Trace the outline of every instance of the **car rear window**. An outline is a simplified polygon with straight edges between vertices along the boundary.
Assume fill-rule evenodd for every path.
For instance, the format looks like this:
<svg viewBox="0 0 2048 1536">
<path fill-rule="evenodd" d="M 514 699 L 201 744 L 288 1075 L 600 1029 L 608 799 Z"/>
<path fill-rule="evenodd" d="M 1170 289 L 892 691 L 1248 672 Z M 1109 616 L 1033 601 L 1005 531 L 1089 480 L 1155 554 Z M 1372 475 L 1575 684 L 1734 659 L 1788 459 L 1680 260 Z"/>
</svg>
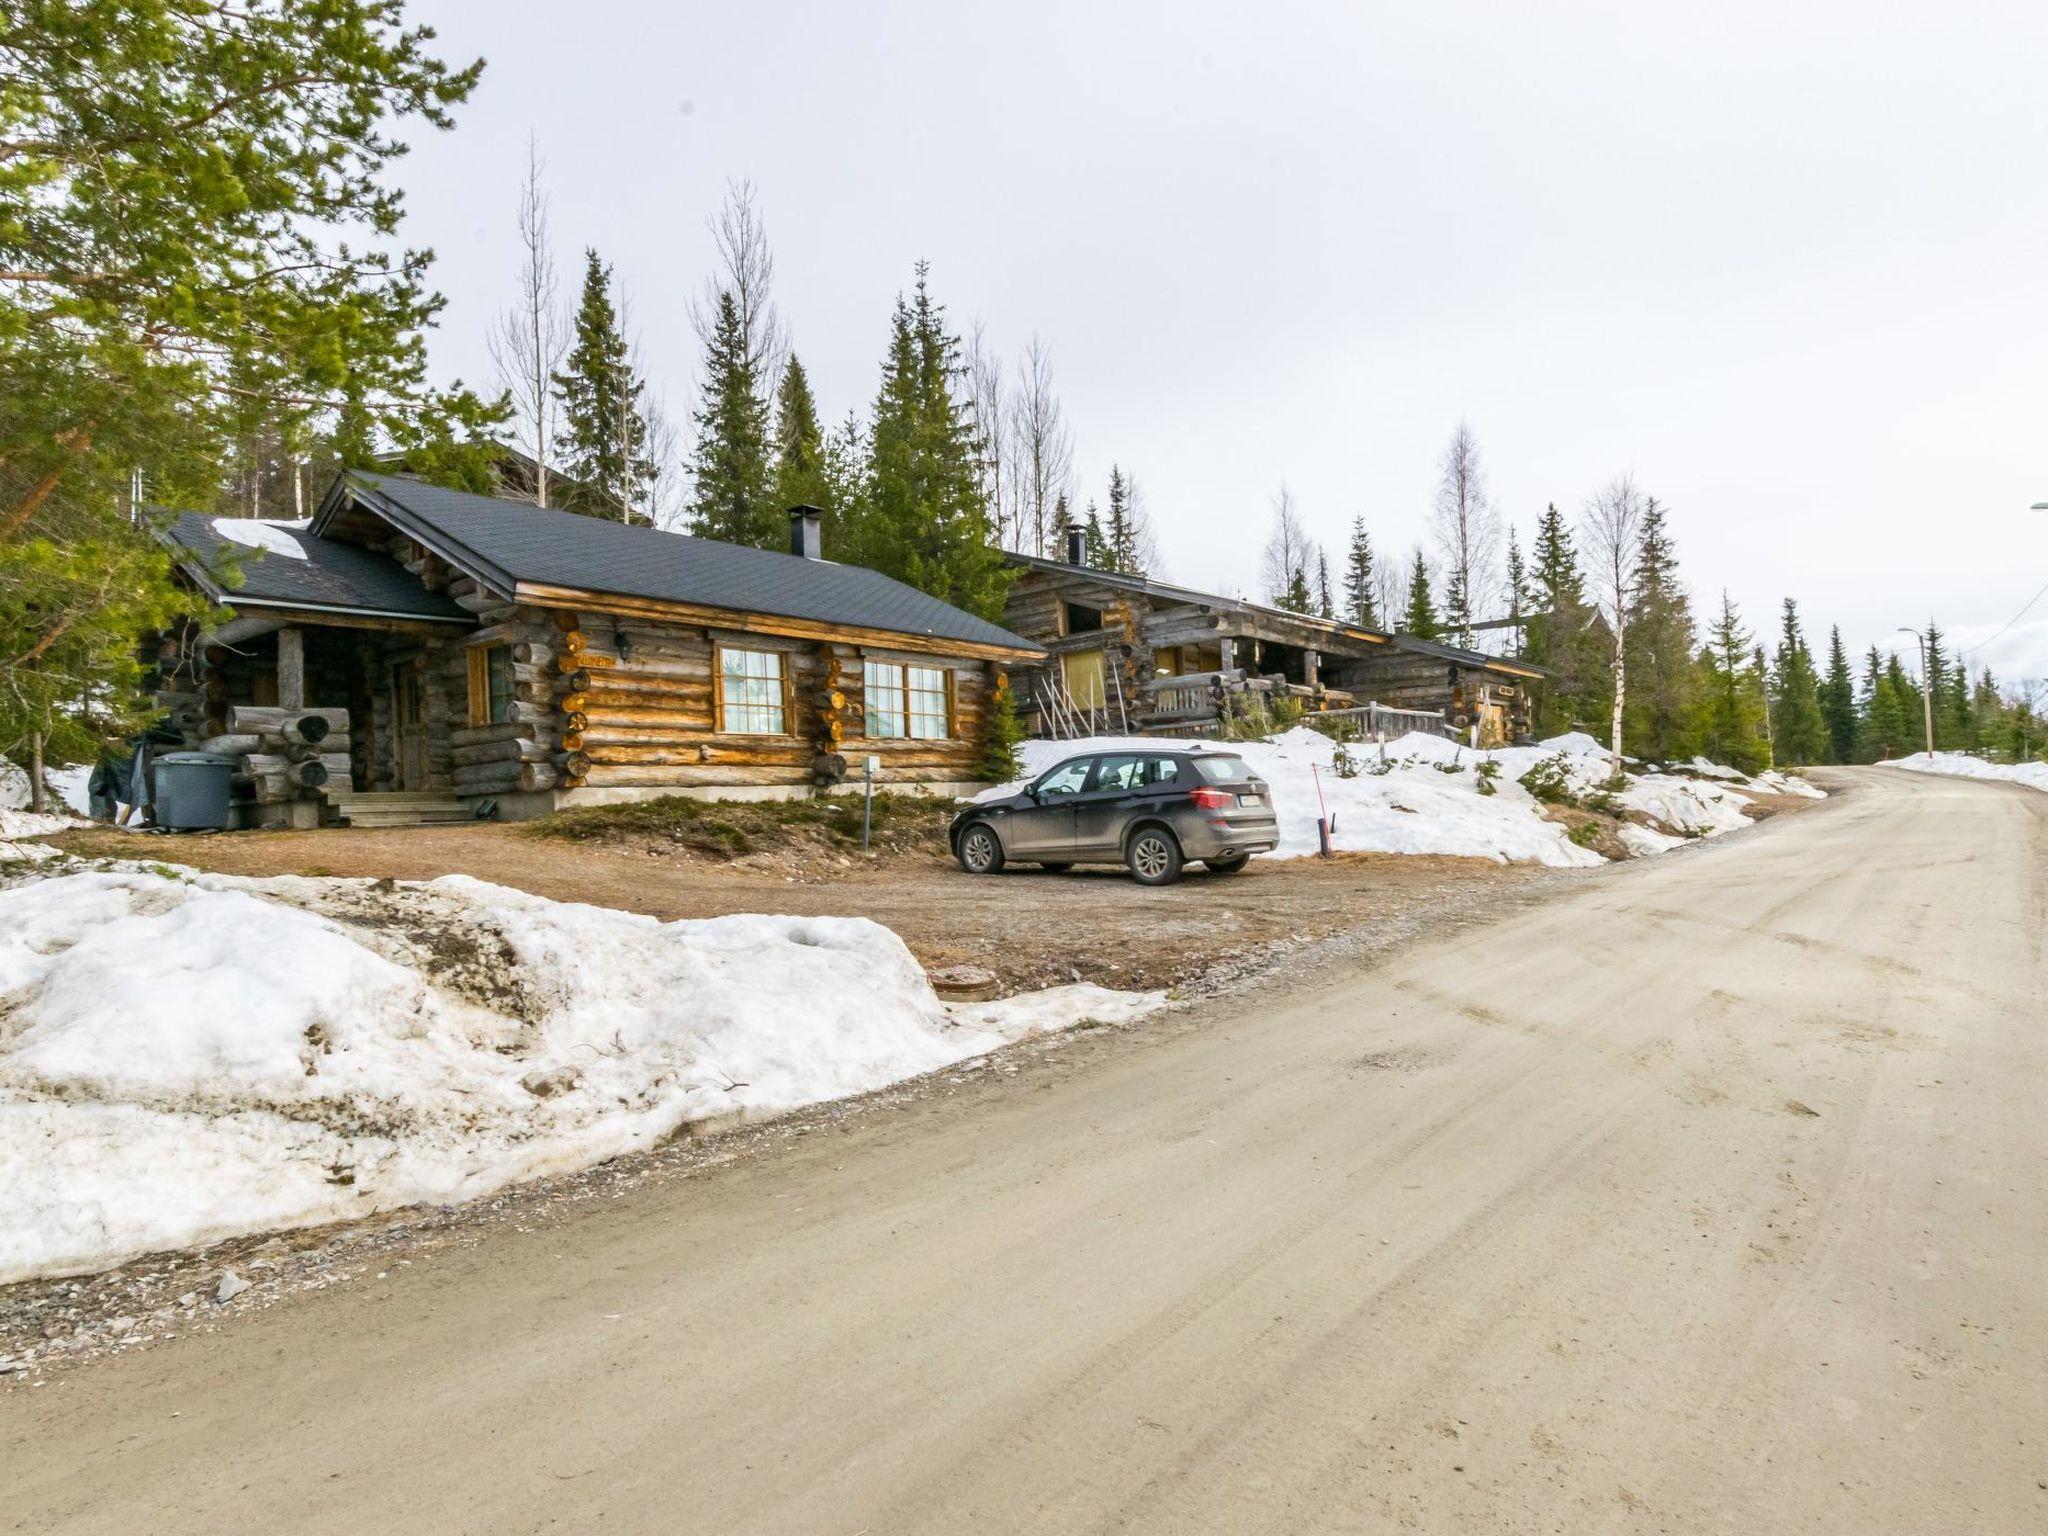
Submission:
<svg viewBox="0 0 2048 1536">
<path fill-rule="evenodd" d="M 1202 778 L 1212 783 L 1240 783 L 1249 781 L 1253 776 L 1243 759 L 1233 756 L 1204 756 L 1193 759 L 1196 769 Z"/>
</svg>

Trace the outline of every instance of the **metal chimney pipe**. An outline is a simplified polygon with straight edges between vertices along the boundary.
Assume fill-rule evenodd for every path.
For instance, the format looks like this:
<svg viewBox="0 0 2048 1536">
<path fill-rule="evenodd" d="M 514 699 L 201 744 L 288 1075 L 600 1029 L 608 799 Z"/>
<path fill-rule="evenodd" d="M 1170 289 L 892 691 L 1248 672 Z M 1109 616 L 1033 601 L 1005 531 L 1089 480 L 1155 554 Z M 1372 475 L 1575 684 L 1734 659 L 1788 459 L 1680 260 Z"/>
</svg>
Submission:
<svg viewBox="0 0 2048 1536">
<path fill-rule="evenodd" d="M 813 560 L 821 560 L 821 509 L 807 505 L 797 505 L 789 508 L 790 526 L 790 553 L 798 557 Z"/>
</svg>

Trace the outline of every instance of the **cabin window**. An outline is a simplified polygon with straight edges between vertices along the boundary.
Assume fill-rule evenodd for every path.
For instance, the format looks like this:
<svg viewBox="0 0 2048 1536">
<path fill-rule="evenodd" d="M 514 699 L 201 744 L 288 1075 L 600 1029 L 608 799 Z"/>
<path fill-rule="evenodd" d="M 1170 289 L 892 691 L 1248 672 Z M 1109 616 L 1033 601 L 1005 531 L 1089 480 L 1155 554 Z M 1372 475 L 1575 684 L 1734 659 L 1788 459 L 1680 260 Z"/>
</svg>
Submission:
<svg viewBox="0 0 2048 1536">
<path fill-rule="evenodd" d="M 942 667 L 908 665 L 870 660 L 864 663 L 866 736 L 871 739 L 945 740 L 951 736 L 949 673 Z"/>
<path fill-rule="evenodd" d="M 777 652 L 719 648 L 719 730 L 728 734 L 785 735 L 787 712 L 783 655 Z"/>
<path fill-rule="evenodd" d="M 512 649 L 509 645 L 472 648 L 468 653 L 469 679 L 468 717 L 471 727 L 505 722 L 511 719 L 515 680 Z"/>
<path fill-rule="evenodd" d="M 1062 601 L 1063 634 L 1076 634 L 1098 632 L 1103 629 L 1103 613 L 1097 609 L 1069 601 Z"/>
<path fill-rule="evenodd" d="M 1157 676 L 1184 676 L 1223 671 L 1220 645 L 1211 643 L 1206 645 L 1194 644 L 1161 647 L 1155 653 L 1155 670 Z"/>
</svg>

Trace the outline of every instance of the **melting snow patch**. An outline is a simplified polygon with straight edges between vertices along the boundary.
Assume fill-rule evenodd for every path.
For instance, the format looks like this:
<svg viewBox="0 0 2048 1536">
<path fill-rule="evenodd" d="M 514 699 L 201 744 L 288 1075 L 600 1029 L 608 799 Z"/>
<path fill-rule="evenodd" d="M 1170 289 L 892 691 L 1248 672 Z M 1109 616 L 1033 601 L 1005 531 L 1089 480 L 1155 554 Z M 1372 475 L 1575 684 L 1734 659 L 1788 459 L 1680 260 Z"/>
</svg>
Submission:
<svg viewBox="0 0 2048 1536">
<path fill-rule="evenodd" d="M 2048 763 L 1993 764 L 1968 754 L 1950 751 L 1932 755 L 1922 752 L 1891 761 L 1883 766 L 1924 773 L 1985 779 L 2022 784 L 2037 789 L 2048 790 Z"/>
<path fill-rule="evenodd" d="M 680 923 L 544 899 L 457 876 L 422 884 L 288 878 L 261 880 L 124 870 L 34 879 L 0 891 L 0 1281 L 89 1270 L 147 1251 L 203 1243 L 250 1231 L 343 1219 L 412 1203 L 468 1200 L 520 1179 L 576 1169 L 655 1144 L 691 1121 L 738 1112 L 766 1113 L 868 1091 L 1082 1020 L 1121 1021 L 1160 1005 L 1164 996 L 1072 987 L 984 1004 L 943 1005 L 896 934 L 868 920 L 745 915 Z"/>
<path fill-rule="evenodd" d="M 1326 814 L 1335 822 L 1331 843 L 1336 851 L 1450 855 L 1568 867 L 1599 865 L 1600 855 L 1571 841 L 1565 826 L 1546 817 L 1543 806 L 1518 780 L 1539 764 L 1551 764 L 1569 793 L 1583 799 L 1611 793 L 1614 808 L 1659 823 L 1621 841 L 1631 856 L 1664 851 L 1691 836 L 1713 835 L 1748 825 L 1749 797 L 1731 783 L 1686 774 L 1630 772 L 1623 787 L 1608 790 L 1612 761 L 1606 749 L 1585 733 L 1569 733 L 1538 746 L 1478 751 L 1437 736 L 1413 732 L 1388 743 L 1383 751 L 1374 743 L 1339 744 L 1314 729 L 1298 727 L 1265 741 L 1202 744 L 1238 753 L 1271 788 L 1281 841 L 1272 857 L 1291 858 L 1318 852 L 1317 819 Z M 1031 778 L 1067 758 L 1091 751 L 1197 745 L 1183 740 L 1097 738 L 1074 741 L 1029 741 L 1021 748 L 1024 765 Z M 1785 792 L 1820 795 L 1799 781 L 1787 779 Z M 988 796 L 1014 792 L 1023 781 L 986 792 Z"/>
</svg>

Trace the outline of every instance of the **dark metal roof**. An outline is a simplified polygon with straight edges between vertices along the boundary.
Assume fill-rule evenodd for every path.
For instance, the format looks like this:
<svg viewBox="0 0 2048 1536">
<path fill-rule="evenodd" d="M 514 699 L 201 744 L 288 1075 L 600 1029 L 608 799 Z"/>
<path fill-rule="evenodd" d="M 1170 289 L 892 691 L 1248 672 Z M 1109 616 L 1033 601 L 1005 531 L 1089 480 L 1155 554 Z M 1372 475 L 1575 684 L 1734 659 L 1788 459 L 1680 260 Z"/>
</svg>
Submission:
<svg viewBox="0 0 2048 1536">
<path fill-rule="evenodd" d="M 427 591 L 416 577 L 387 555 L 312 534 L 302 525 L 181 513 L 160 527 L 180 566 L 213 597 L 231 606 L 278 606 L 473 624 L 474 618 L 443 593 Z M 288 538 L 305 557 L 254 547 L 223 535 L 221 526 L 265 530 L 261 538 Z"/>
<path fill-rule="evenodd" d="M 1468 668 L 1500 671 L 1518 675 L 1540 677 L 1548 675 L 1542 668 L 1514 658 L 1497 656 L 1452 646 L 1406 633 L 1393 636 L 1394 644 L 1401 649 L 1445 660 Z"/>
<path fill-rule="evenodd" d="M 331 492 L 313 526 L 321 527 L 351 494 L 455 565 L 506 596 L 522 581 L 596 593 L 718 608 L 1032 652 L 1043 648 L 983 619 L 867 568 L 746 547 L 432 486 L 407 477 L 349 470 Z"/>
</svg>

